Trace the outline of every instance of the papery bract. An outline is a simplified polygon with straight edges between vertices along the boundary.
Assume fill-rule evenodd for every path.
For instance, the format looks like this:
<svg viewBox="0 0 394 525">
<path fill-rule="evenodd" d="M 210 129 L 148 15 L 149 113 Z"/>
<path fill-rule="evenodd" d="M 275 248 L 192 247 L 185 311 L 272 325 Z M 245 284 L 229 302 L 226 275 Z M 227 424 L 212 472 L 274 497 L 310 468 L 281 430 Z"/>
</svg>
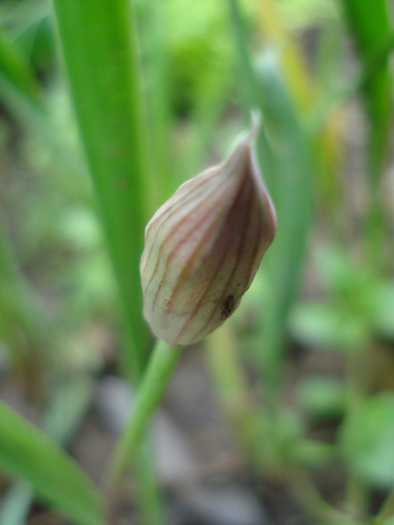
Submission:
<svg viewBox="0 0 394 525">
<path fill-rule="evenodd" d="M 159 209 L 148 224 L 145 234 L 145 247 L 140 266 L 144 299 L 144 315 L 155 335 L 171 345 L 179 344 L 186 345 L 202 339 L 222 324 L 237 308 L 243 295 L 250 285 L 258 269 L 265 252 L 274 239 L 276 228 L 276 217 L 274 208 L 263 182 L 253 150 L 256 127 L 240 139 L 222 164 L 208 169 L 182 185 Z"/>
</svg>

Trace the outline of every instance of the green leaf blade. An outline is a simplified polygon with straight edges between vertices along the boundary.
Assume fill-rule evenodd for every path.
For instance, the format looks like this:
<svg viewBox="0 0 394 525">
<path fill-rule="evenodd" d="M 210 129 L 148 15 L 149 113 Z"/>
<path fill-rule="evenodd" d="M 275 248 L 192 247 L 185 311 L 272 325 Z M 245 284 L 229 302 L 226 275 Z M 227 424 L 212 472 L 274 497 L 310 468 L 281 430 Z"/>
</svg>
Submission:
<svg viewBox="0 0 394 525">
<path fill-rule="evenodd" d="M 306 242 L 313 215 L 313 172 L 309 149 L 304 133 L 281 76 L 276 57 L 269 54 L 261 65 L 259 81 L 261 92 L 261 107 L 264 119 L 265 144 L 260 143 L 260 158 L 264 174 L 276 208 L 278 225 L 275 241 L 266 255 L 263 264 L 266 272 L 268 291 L 265 301 L 266 305 L 262 341 L 265 362 L 263 367 L 271 377 L 270 381 L 273 385 L 279 385 L 280 364 L 282 359 L 283 349 L 287 339 L 287 325 L 290 309 L 296 297 L 306 248 Z"/>
<path fill-rule="evenodd" d="M 0 401 L 0 419 L 2 423 L 0 430 L 0 461 L 11 471 L 29 481 L 40 496 L 52 506 L 66 515 L 79 525 L 104 525 L 103 506 L 103 499 L 98 489 L 73 460 L 46 436 L 18 414 Z"/>
<path fill-rule="evenodd" d="M 136 379 L 141 375 L 151 340 L 148 328 L 142 317 L 142 293 L 140 281 L 139 264 L 144 242 L 144 231 L 147 220 L 146 186 L 149 173 L 146 146 L 147 140 L 143 110 L 144 99 L 141 94 L 140 71 L 132 8 L 127 0 L 100 0 L 93 3 L 88 0 L 53 0 L 54 8 L 68 77 L 81 137 L 100 206 L 103 224 L 127 320 L 129 347 L 124 355 L 125 374 Z"/>
<path fill-rule="evenodd" d="M 228 0 L 232 18 L 239 74 L 240 99 L 245 115 L 257 106 L 261 111 L 263 118 L 263 128 L 259 138 L 258 153 L 265 180 L 274 202 L 277 214 L 277 231 L 275 240 L 265 256 L 263 266 L 266 270 L 268 289 L 265 304 L 270 306 L 265 310 L 264 327 L 261 338 L 261 344 L 264 349 L 257 358 L 262 377 L 266 378 L 272 392 L 277 392 L 280 384 L 280 373 L 283 351 L 286 341 L 288 314 L 297 292 L 306 246 L 306 240 L 313 214 L 313 170 L 310 150 L 298 115 L 282 77 L 279 65 L 278 54 L 268 53 L 264 56 L 259 68 L 255 68 L 251 61 L 245 36 L 239 4 L 236 0 Z"/>
<path fill-rule="evenodd" d="M 390 38 L 393 30 L 390 18 L 388 2 L 384 0 L 377 0 L 373 2 L 366 0 L 342 0 L 343 9 L 346 21 L 353 35 L 360 57 L 365 69 L 370 68 L 370 62 L 378 50 L 383 47 Z M 367 109 L 371 123 L 370 136 L 370 168 L 372 177 L 376 178 L 380 175 L 387 146 L 390 127 L 389 125 L 392 107 L 391 97 L 392 83 L 387 55 L 385 59 L 371 72 L 370 77 L 365 87 Z"/>
</svg>

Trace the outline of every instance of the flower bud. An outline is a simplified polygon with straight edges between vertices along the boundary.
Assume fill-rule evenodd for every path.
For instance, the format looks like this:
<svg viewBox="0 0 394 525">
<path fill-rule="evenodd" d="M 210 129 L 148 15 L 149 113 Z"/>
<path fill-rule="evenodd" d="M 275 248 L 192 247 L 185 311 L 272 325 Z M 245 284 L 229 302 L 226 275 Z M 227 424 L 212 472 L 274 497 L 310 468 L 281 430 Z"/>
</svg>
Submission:
<svg viewBox="0 0 394 525">
<path fill-rule="evenodd" d="M 221 325 L 237 308 L 243 295 L 250 285 L 258 269 L 264 254 L 274 238 L 276 229 L 276 217 L 273 205 L 263 183 L 258 165 L 253 152 L 253 144 L 258 124 L 251 131 L 242 136 L 222 164 L 210 168 L 183 184 L 157 211 L 147 226 L 145 234 L 145 246 L 140 265 L 144 302 L 144 315 L 155 335 L 171 345 L 179 344 L 186 345 L 199 341 Z"/>
</svg>

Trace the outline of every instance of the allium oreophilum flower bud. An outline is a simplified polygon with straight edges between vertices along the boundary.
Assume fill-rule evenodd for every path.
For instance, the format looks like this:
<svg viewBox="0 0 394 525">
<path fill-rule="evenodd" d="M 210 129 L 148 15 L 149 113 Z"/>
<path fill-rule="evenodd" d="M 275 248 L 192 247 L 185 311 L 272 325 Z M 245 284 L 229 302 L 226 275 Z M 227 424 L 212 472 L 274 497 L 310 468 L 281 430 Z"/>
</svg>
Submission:
<svg viewBox="0 0 394 525">
<path fill-rule="evenodd" d="M 253 145 L 258 126 L 255 122 L 254 128 L 240 138 L 224 162 L 208 169 L 182 185 L 159 209 L 148 224 L 145 234 L 145 247 L 140 266 L 144 299 L 144 315 L 155 335 L 171 345 L 179 344 L 186 345 L 199 341 L 221 325 L 237 308 L 243 295 L 249 287 L 258 269 L 264 254 L 274 239 L 276 228 L 276 217 L 274 208 L 263 182 L 253 150 Z"/>
</svg>

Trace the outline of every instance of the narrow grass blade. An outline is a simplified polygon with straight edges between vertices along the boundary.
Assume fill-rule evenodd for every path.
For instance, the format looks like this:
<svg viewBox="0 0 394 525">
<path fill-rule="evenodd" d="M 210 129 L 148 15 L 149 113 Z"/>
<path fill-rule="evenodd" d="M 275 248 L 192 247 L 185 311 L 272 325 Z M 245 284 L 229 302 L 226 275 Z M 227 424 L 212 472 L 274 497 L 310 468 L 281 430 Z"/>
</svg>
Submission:
<svg viewBox="0 0 394 525">
<path fill-rule="evenodd" d="M 7 78 L 22 92 L 30 99 L 36 101 L 38 100 L 39 89 L 39 85 L 28 62 L 18 49 L 6 36 L 0 29 L 0 72 Z"/>
<path fill-rule="evenodd" d="M 290 307 L 295 298 L 306 247 L 306 239 L 312 216 L 313 197 L 312 192 L 313 173 L 309 148 L 299 120 L 279 70 L 278 57 L 272 53 L 265 56 L 257 74 L 251 62 L 243 30 L 237 0 L 229 0 L 232 9 L 240 73 L 240 82 L 245 85 L 241 91 L 245 114 L 255 106 L 259 107 L 263 116 L 264 125 L 259 140 L 259 158 L 265 178 L 276 208 L 278 226 L 275 240 L 265 256 L 263 263 L 267 275 L 268 293 L 264 301 L 265 307 L 261 339 L 263 348 L 258 359 L 262 377 L 266 378 L 270 392 L 275 396 L 280 387 L 280 376 L 283 350 L 286 340 L 286 324 Z"/>
<path fill-rule="evenodd" d="M 60 385 L 56 392 L 52 402 L 48 409 L 44 426 L 44 430 L 49 436 L 52 439 L 62 446 L 66 444 L 75 432 L 76 428 L 80 423 L 91 401 L 93 390 L 93 381 L 87 377 L 84 376 L 80 377 L 76 377 L 64 384 Z M 23 525 L 28 515 L 30 507 L 34 500 L 35 496 L 35 492 L 31 484 L 23 480 L 18 480 L 3 497 L 0 513 L 0 525 Z"/>
<path fill-rule="evenodd" d="M 371 177 L 375 179 L 379 177 L 383 164 L 388 141 L 389 127 L 392 103 L 391 104 L 392 82 L 389 68 L 388 59 L 382 61 L 379 68 L 377 68 L 365 87 L 366 103 L 371 124 L 370 137 L 370 165 Z M 341 0 L 347 22 L 353 34 L 362 62 L 367 65 L 373 55 L 391 35 L 393 29 L 390 19 L 388 2 L 384 0 L 376 0 L 372 3 L 368 0 Z"/>
<path fill-rule="evenodd" d="M 393 83 L 389 66 L 388 54 L 372 67 L 374 55 L 392 39 L 393 27 L 390 17 L 388 1 L 384 0 L 377 0 L 372 3 L 367 0 L 342 0 L 343 8 L 348 25 L 354 37 L 364 69 L 369 71 L 362 86 L 365 99 L 366 108 L 370 123 L 369 136 L 368 170 L 370 199 L 369 206 L 365 227 L 365 232 L 368 243 L 370 263 L 377 269 L 382 266 L 386 228 L 384 214 L 381 206 L 378 186 L 385 164 L 390 131 L 390 125 L 392 113 L 392 93 Z"/>
<path fill-rule="evenodd" d="M 148 327 L 142 316 L 142 293 L 140 281 L 139 264 L 144 242 L 144 233 L 149 207 L 146 198 L 149 173 L 148 165 L 147 138 L 144 117 L 144 100 L 142 96 L 133 4 L 127 0 L 97 0 L 94 4 L 89 0 L 53 0 L 62 49 L 81 137 L 100 206 L 102 219 L 125 313 L 126 329 L 126 339 L 121 358 L 122 373 L 131 380 L 140 381 L 152 340 Z M 150 469 L 147 455 L 140 458 L 142 469 Z"/>
<path fill-rule="evenodd" d="M 2 422 L 0 429 L 0 461 L 10 470 L 30 482 L 40 497 L 49 504 L 67 516 L 75 523 L 81 525 L 104 525 L 102 502 L 102 497 L 99 491 L 92 482 L 69 456 L 57 445 L 30 423 L 0 401 L 0 418 Z"/>
<path fill-rule="evenodd" d="M 239 80 L 240 101 L 246 121 L 249 123 L 250 117 L 250 111 L 255 107 L 260 105 L 260 99 L 259 88 L 255 72 L 250 59 L 249 51 L 244 31 L 242 18 L 239 6 L 237 0 L 228 0 L 234 35 L 236 51 Z"/>
<path fill-rule="evenodd" d="M 173 193 L 172 180 L 173 168 L 171 160 L 171 136 L 173 120 L 171 101 L 171 92 L 170 61 L 168 47 L 168 38 L 165 14 L 165 3 L 148 0 L 147 5 L 147 26 L 144 30 L 149 37 L 148 41 L 149 45 L 147 52 L 147 71 L 150 115 L 150 134 L 154 156 L 154 163 L 155 187 L 151 189 L 156 190 L 156 194 L 151 194 L 152 214 Z"/>
<path fill-rule="evenodd" d="M 0 510 L 0 525 L 24 525 L 28 517 L 31 505 L 33 503 L 35 494 L 34 490 L 31 484 L 23 480 L 19 480 L 5 493 L 2 499 L 2 504 Z"/>
<path fill-rule="evenodd" d="M 320 97 L 325 95 L 328 86 L 333 81 L 321 83 L 315 73 L 314 77 L 309 70 L 305 55 L 296 39 L 286 27 L 273 0 L 255 0 L 255 7 L 258 18 L 257 18 L 264 42 L 278 52 L 279 67 L 291 101 L 303 120 L 316 106 Z M 335 200 L 339 192 L 337 176 L 338 163 L 341 152 L 337 116 L 330 115 L 320 121 L 319 128 L 306 129 L 308 142 L 309 142 L 315 158 L 315 164 L 318 169 L 316 173 L 318 178 L 317 185 L 321 204 L 335 215 Z M 317 64 L 321 73 L 324 68 L 324 74 L 339 73 L 333 70 L 333 60 L 326 54 Z M 330 25 L 327 30 L 333 40 L 339 44 L 339 40 L 334 28 Z M 339 50 L 335 49 L 337 58 Z M 323 34 L 323 41 L 327 40 Z"/>
<path fill-rule="evenodd" d="M 267 370 L 266 375 L 273 389 L 278 388 L 280 383 L 281 358 L 287 334 L 286 326 L 290 307 L 296 296 L 306 248 L 306 240 L 312 218 L 313 204 L 313 172 L 308 144 L 279 72 L 277 62 L 274 57 L 268 56 L 263 63 L 260 71 L 262 103 L 266 134 L 269 138 L 269 146 L 271 150 L 270 177 L 272 196 L 276 207 L 278 224 L 276 239 L 266 256 L 267 281 L 269 291 L 266 303 L 262 341 L 264 349 L 262 360 L 263 368 Z M 262 150 L 261 157 L 265 154 Z"/>
<path fill-rule="evenodd" d="M 94 4 L 89 0 L 53 0 L 54 6 L 66 68 L 82 140 L 99 201 L 103 222 L 119 288 L 126 314 L 128 331 L 133 348 L 128 348 L 124 356 L 124 371 L 126 375 L 136 377 L 140 375 L 150 342 L 149 332 L 142 316 L 142 297 L 139 272 L 139 263 L 143 247 L 143 238 L 146 219 L 145 185 L 147 181 L 147 167 L 146 132 L 143 117 L 143 101 L 140 88 L 140 77 L 135 30 L 131 3 L 126 0 L 98 0 Z"/>
</svg>

